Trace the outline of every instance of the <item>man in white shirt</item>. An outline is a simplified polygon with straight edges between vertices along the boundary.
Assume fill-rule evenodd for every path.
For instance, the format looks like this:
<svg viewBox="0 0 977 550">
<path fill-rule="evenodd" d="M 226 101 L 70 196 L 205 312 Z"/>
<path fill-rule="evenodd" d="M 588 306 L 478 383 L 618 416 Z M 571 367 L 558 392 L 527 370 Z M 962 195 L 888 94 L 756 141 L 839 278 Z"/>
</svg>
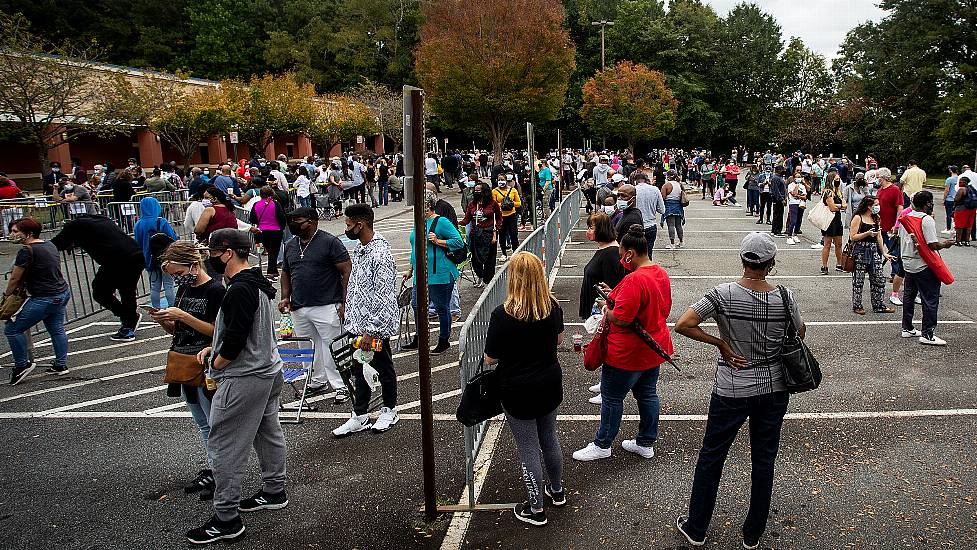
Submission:
<svg viewBox="0 0 977 550">
<path fill-rule="evenodd" d="M 439 192 L 438 163 L 433 152 L 425 159 L 425 177 L 428 183 L 434 184 Z"/>
</svg>

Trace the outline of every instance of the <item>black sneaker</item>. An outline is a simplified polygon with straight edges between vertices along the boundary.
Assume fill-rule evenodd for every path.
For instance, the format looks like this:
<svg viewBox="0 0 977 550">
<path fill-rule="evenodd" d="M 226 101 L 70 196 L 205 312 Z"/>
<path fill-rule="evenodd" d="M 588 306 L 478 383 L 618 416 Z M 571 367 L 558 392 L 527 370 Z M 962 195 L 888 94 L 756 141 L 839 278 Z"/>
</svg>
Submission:
<svg viewBox="0 0 977 550">
<path fill-rule="evenodd" d="M 432 348 L 430 353 L 433 355 L 437 355 L 445 353 L 450 347 L 448 340 L 439 340 L 438 344 L 433 348 Z"/>
<path fill-rule="evenodd" d="M 202 526 L 191 530 L 186 533 L 187 540 L 193 544 L 208 544 L 222 540 L 232 540 L 237 538 L 244 534 L 245 527 L 239 515 L 230 521 L 222 521 L 215 515 Z"/>
<path fill-rule="evenodd" d="M 744 549 L 749 550 L 754 550 L 759 548 L 760 543 L 759 538 L 744 537 L 742 544 Z"/>
<path fill-rule="evenodd" d="M 65 366 L 59 367 L 53 364 L 45 370 L 45 374 L 60 376 L 65 375 L 69 373 L 69 369 Z"/>
<path fill-rule="evenodd" d="M 136 339 L 135 330 L 130 328 L 120 328 L 118 332 L 110 337 L 111 340 L 116 341 L 132 341 Z"/>
<path fill-rule="evenodd" d="M 822 266 L 820 269 L 820 274 L 823 275 L 828 275 L 828 269 L 826 266 Z"/>
<path fill-rule="evenodd" d="M 330 388 L 329 384 L 320 384 L 318 385 L 308 384 L 306 388 L 306 395 L 311 397 L 320 394 L 327 393 Z"/>
<path fill-rule="evenodd" d="M 836 265 L 835 267 L 835 271 L 838 272 L 844 272 L 844 268 L 840 265 Z"/>
<path fill-rule="evenodd" d="M 401 346 L 401 350 L 417 350 L 418 348 L 418 343 L 417 338 L 413 338 L 410 342 L 406 344 Z"/>
<path fill-rule="evenodd" d="M 336 391 L 334 399 L 334 404 L 342 404 L 349 400 L 349 390 L 346 388 L 341 388 Z"/>
<path fill-rule="evenodd" d="M 536 512 L 532 511 L 529 501 L 514 505 L 513 511 L 517 519 L 535 526 L 543 526 L 547 524 L 547 519 L 544 511 Z"/>
<path fill-rule="evenodd" d="M 22 367 L 15 367 L 12 369 L 11 378 L 9 383 L 11 386 L 19 384 L 22 381 L 35 369 L 37 363 L 31 362 L 27 365 Z"/>
<path fill-rule="evenodd" d="M 565 489 L 558 492 L 552 491 L 552 490 L 549 484 L 544 487 L 545 494 L 550 497 L 552 505 L 556 507 L 561 507 L 567 504 L 567 499 L 566 501 Z"/>
<path fill-rule="evenodd" d="M 215 487 L 215 483 L 212 471 L 209 469 L 204 469 L 199 472 L 196 478 L 187 485 L 184 489 L 185 493 L 189 494 L 208 490 L 212 493 Z"/>
<path fill-rule="evenodd" d="M 676 527 L 679 532 L 683 535 L 689 544 L 696 547 L 700 547 L 705 545 L 705 536 L 700 540 L 695 539 L 687 533 L 685 529 L 685 525 L 688 520 L 688 516 L 679 516 L 676 520 Z"/>
<path fill-rule="evenodd" d="M 238 508 L 242 512 L 251 512 L 263 510 L 276 510 L 284 508 L 288 505 L 288 499 L 285 491 L 275 494 L 265 493 L 262 489 L 252 497 L 241 501 Z"/>
</svg>

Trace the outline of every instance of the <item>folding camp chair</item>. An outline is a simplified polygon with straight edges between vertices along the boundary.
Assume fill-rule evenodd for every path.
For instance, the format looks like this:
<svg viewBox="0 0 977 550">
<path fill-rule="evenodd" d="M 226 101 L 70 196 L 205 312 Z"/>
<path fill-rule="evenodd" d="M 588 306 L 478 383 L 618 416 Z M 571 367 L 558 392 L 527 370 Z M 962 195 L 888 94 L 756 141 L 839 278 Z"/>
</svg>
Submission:
<svg viewBox="0 0 977 550">
<path fill-rule="evenodd" d="M 353 346 L 354 341 L 357 336 L 347 332 L 341 335 L 332 342 L 329 347 L 339 373 L 347 387 L 355 398 L 357 382 L 352 370 L 355 361 L 354 354 L 356 350 Z M 380 386 L 377 372 L 368 365 L 364 365 L 364 377 L 367 383 L 372 385 L 372 391 L 368 411 L 378 410 L 382 403 L 382 387 Z"/>
<path fill-rule="evenodd" d="M 466 234 L 466 230 L 463 226 L 458 228 L 460 234 L 462 239 L 469 247 L 469 251 L 464 261 L 456 266 L 462 279 L 470 283 L 474 284 L 478 279 L 471 264 L 471 244 Z"/>
<path fill-rule="evenodd" d="M 295 397 L 298 401 L 298 406 L 287 407 L 283 404 L 280 410 L 297 413 L 291 418 L 280 417 L 280 423 L 301 423 L 301 416 L 303 411 L 315 411 L 316 407 L 306 404 L 308 382 L 312 376 L 315 353 L 314 342 L 308 338 L 287 337 L 279 340 L 276 344 L 279 353 L 284 363 L 282 374 L 284 381 L 292 387 Z M 301 389 L 297 386 L 301 382 Z"/>
<path fill-rule="evenodd" d="M 398 296 L 398 306 L 400 310 L 400 327 L 397 338 L 398 349 L 402 349 L 403 344 L 410 342 L 411 338 L 412 319 L 414 314 L 411 302 L 412 300 L 412 287 L 407 284 L 407 278 L 401 281 L 401 287 Z"/>
</svg>

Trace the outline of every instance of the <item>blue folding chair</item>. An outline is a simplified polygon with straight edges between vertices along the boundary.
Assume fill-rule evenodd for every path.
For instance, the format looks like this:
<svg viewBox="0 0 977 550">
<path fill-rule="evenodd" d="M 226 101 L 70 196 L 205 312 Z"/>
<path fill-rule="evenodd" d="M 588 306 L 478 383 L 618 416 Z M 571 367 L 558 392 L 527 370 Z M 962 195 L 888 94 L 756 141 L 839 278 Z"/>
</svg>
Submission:
<svg viewBox="0 0 977 550">
<path fill-rule="evenodd" d="M 292 387 L 295 397 L 299 402 L 298 407 L 287 407 L 283 404 L 280 410 L 289 412 L 295 411 L 295 416 L 290 418 L 280 417 L 280 423 L 302 423 L 301 417 L 304 410 L 313 411 L 317 408 L 306 403 L 308 383 L 312 376 L 315 351 L 313 340 L 306 338 L 288 337 L 280 339 L 276 344 L 279 353 L 284 363 L 282 374 L 284 381 Z M 301 383 L 301 390 L 297 386 Z"/>
</svg>

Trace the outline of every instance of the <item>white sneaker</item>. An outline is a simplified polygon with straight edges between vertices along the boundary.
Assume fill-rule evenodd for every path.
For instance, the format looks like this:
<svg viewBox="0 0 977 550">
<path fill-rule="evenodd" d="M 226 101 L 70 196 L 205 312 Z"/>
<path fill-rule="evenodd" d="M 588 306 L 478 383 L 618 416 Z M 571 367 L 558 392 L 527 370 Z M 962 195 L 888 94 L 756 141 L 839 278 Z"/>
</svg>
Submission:
<svg viewBox="0 0 977 550">
<path fill-rule="evenodd" d="M 482 288 L 485 286 L 483 281 L 480 279 L 473 284 L 474 289 L 475 288 Z"/>
<path fill-rule="evenodd" d="M 921 304 L 922 302 L 920 296 L 917 295 L 917 296 L 914 301 L 916 305 L 917 304 Z"/>
<path fill-rule="evenodd" d="M 941 232 L 941 233 L 945 235 L 952 235 L 954 232 L 951 230 L 945 230 Z"/>
<path fill-rule="evenodd" d="M 347 436 L 370 428 L 370 421 L 368 415 L 357 416 L 354 412 L 349 420 L 339 427 L 333 430 L 333 435 L 338 438 Z"/>
<path fill-rule="evenodd" d="M 589 403 L 594 404 L 602 404 L 602 395 L 598 394 L 588 399 Z"/>
<path fill-rule="evenodd" d="M 920 336 L 918 340 L 920 344 L 939 346 L 944 346 L 948 343 L 946 341 L 934 335 L 932 337 L 928 338 L 924 336 Z"/>
<path fill-rule="evenodd" d="M 607 458 L 611 457 L 611 452 L 610 448 L 606 449 L 602 449 L 592 442 L 591 442 L 584 448 L 576 451 L 572 454 L 572 458 L 579 461 L 590 461 Z"/>
<path fill-rule="evenodd" d="M 903 304 L 902 300 L 900 299 L 898 295 L 894 294 L 890 294 L 889 301 L 893 304 L 898 306 L 902 306 Z"/>
<path fill-rule="evenodd" d="M 637 454 L 647 459 L 654 458 L 654 447 L 646 447 L 638 445 L 635 440 L 624 440 L 622 443 L 622 448 L 627 451 Z"/>
<path fill-rule="evenodd" d="M 598 383 L 594 385 L 593 385 L 588 388 L 590 392 L 595 393 L 600 393 L 601 391 L 601 385 L 602 384 Z"/>
<path fill-rule="evenodd" d="M 901 333 L 901 338 L 919 337 L 923 337 L 921 331 L 917 329 L 907 330 L 903 329 Z"/>
<path fill-rule="evenodd" d="M 372 431 L 379 433 L 387 430 L 394 425 L 399 422 L 399 416 L 396 410 L 391 408 L 383 407 L 380 415 L 372 427 Z"/>
<path fill-rule="evenodd" d="M 669 244 L 665 246 L 665 249 L 670 250 L 676 247 L 672 244 Z"/>
<path fill-rule="evenodd" d="M 793 238 L 794 237 L 788 236 L 786 240 L 786 244 L 789 245 L 794 245 L 795 243 L 795 239 Z"/>
<path fill-rule="evenodd" d="M 823 248 L 823 245 L 819 244 L 814 244 L 809 247 L 813 250 L 819 250 Z"/>
<path fill-rule="evenodd" d="M 680 242 L 675 245 L 676 250 L 677 249 L 679 249 L 684 248 L 684 244 L 681 242 Z"/>
<path fill-rule="evenodd" d="M 800 240 L 798 237 L 794 236 L 793 239 L 794 244 L 800 244 L 801 241 Z"/>
</svg>

